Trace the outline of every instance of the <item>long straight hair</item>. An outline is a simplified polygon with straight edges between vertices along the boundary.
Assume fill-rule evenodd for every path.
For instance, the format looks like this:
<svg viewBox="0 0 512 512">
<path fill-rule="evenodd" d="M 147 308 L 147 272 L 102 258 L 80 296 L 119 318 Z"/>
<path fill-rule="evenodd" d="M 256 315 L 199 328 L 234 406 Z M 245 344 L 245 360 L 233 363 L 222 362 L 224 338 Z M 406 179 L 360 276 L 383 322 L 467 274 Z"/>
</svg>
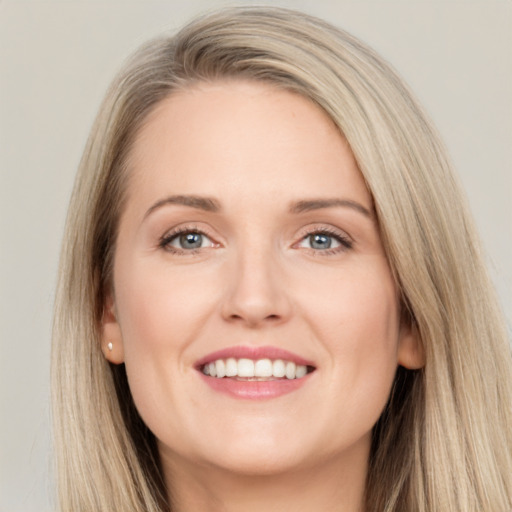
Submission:
<svg viewBox="0 0 512 512">
<path fill-rule="evenodd" d="M 381 236 L 401 297 L 403 314 L 420 335 L 426 355 L 426 366 L 417 372 L 399 368 L 388 405 L 374 429 L 366 490 L 366 512 L 506 512 L 512 510 L 512 359 L 508 337 L 496 298 L 485 269 L 479 243 L 471 218 L 438 135 L 400 78 L 379 56 L 352 36 L 316 18 L 280 8 L 240 7 L 224 10 L 199 18 L 171 37 L 160 38 L 142 47 L 126 64 L 106 95 L 84 152 L 71 201 L 63 245 L 55 312 L 52 370 L 54 429 L 60 507 L 64 511 L 169 512 L 173 504 L 165 489 L 154 436 L 144 425 L 133 405 L 123 366 L 109 366 L 101 352 L 99 330 L 106 292 L 111 284 L 113 255 L 127 180 L 127 162 L 133 140 L 150 111 L 165 97 L 196 82 L 238 79 L 262 81 L 309 98 L 330 116 L 348 142 L 374 200 Z"/>
</svg>

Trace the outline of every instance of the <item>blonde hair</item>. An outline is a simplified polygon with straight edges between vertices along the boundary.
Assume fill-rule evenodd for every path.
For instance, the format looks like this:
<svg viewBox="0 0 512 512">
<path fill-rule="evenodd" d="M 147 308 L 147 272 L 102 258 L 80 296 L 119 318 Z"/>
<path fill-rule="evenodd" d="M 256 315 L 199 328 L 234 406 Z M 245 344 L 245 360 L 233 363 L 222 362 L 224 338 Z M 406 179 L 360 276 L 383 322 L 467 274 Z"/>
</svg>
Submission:
<svg viewBox="0 0 512 512">
<path fill-rule="evenodd" d="M 80 167 L 70 205 L 63 247 L 55 311 L 52 377 L 59 499 L 62 511 L 159 512 L 171 509 L 163 482 L 155 440 L 138 415 L 132 402 L 123 367 L 109 366 L 100 349 L 100 330 L 104 294 L 110 285 L 117 226 L 125 195 L 127 158 L 134 137 L 153 106 L 174 91 L 198 81 L 237 78 L 264 81 L 308 97 L 328 113 L 348 141 L 375 202 L 383 243 L 402 298 L 404 314 L 418 331 L 426 352 L 426 366 L 417 372 L 399 368 L 389 403 L 374 430 L 366 493 L 366 511 L 465 512 L 503 512 L 512 510 L 512 359 L 506 329 L 489 279 L 468 210 L 436 133 L 402 81 L 384 61 L 355 38 L 322 21 L 297 12 L 275 8 L 241 7 L 223 10 L 196 20 L 172 37 L 155 40 L 137 52 L 111 86 L 94 125 Z"/>
</svg>

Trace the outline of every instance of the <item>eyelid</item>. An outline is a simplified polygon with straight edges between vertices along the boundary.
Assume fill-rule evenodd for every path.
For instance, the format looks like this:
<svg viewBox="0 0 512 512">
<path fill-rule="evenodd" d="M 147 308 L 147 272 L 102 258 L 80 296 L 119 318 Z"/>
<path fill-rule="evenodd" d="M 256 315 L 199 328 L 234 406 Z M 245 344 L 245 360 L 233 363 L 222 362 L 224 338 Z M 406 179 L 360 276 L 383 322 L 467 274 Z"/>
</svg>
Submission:
<svg viewBox="0 0 512 512">
<path fill-rule="evenodd" d="M 182 234 L 191 233 L 198 233 L 208 238 L 212 243 L 211 247 L 219 247 L 220 245 L 215 239 L 208 229 L 194 224 L 183 225 L 177 226 L 165 232 L 158 240 L 157 247 L 169 252 L 177 254 L 184 254 L 189 255 L 201 250 L 209 247 L 204 247 L 192 249 L 182 249 L 178 247 L 171 246 L 170 242 Z"/>
<path fill-rule="evenodd" d="M 309 236 L 316 234 L 324 234 L 334 238 L 339 242 L 340 246 L 333 248 L 323 249 L 323 250 L 311 248 L 302 248 L 311 251 L 313 254 L 328 255 L 347 251 L 353 248 L 354 242 L 353 238 L 345 231 L 333 226 L 318 224 L 317 225 L 307 226 L 301 231 L 299 240 L 293 244 L 293 248 L 299 248 L 299 244 L 305 240 Z"/>
<path fill-rule="evenodd" d="M 221 247 L 222 244 L 216 241 L 216 237 L 212 234 L 210 229 L 204 227 L 200 227 L 196 224 L 185 224 L 176 226 L 166 231 L 158 240 L 157 247 L 172 253 L 190 255 L 202 250 L 212 247 Z M 339 245 L 333 248 L 321 249 L 302 247 L 302 249 L 307 250 L 314 254 L 328 255 L 347 251 L 353 248 L 354 242 L 353 238 L 345 231 L 339 228 L 330 225 L 320 224 L 305 226 L 298 235 L 298 240 L 292 244 L 292 248 L 301 248 L 300 245 L 308 236 L 315 234 L 323 234 L 336 239 Z M 208 238 L 212 244 L 208 247 L 201 247 L 193 249 L 184 249 L 177 247 L 171 246 L 170 242 L 180 235 L 186 233 L 198 233 Z"/>
</svg>

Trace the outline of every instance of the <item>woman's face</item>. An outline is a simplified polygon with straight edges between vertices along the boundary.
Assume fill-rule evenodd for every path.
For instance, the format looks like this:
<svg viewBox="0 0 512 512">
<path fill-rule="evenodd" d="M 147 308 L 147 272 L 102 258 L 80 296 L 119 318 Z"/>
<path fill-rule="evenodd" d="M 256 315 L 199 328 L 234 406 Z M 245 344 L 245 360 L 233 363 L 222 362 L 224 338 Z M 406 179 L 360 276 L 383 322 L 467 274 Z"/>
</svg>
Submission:
<svg viewBox="0 0 512 512">
<path fill-rule="evenodd" d="M 104 350 L 111 362 L 125 362 L 131 392 L 140 415 L 157 438 L 165 466 L 187 461 L 193 465 L 223 468 L 245 473 L 269 473 L 339 461 L 363 465 L 368 458 L 371 430 L 386 403 L 398 363 L 411 367 L 420 365 L 419 348 L 408 327 L 400 324 L 397 291 L 382 247 L 371 198 L 348 145 L 325 112 L 301 96 L 258 83 L 234 81 L 195 85 L 160 102 L 140 131 L 131 152 L 127 199 L 120 223 L 114 263 L 114 290 L 104 317 L 104 346 L 113 342 L 113 351 Z"/>
</svg>

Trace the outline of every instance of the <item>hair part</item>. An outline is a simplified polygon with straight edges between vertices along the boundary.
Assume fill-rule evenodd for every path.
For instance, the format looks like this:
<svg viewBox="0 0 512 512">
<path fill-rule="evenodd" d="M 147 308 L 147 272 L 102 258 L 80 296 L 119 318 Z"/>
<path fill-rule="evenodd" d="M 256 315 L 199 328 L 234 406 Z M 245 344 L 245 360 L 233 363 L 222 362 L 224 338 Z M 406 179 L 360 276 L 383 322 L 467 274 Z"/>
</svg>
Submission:
<svg viewBox="0 0 512 512">
<path fill-rule="evenodd" d="M 366 511 L 460 512 L 503 511 L 512 509 L 511 357 L 509 342 L 496 298 L 484 267 L 480 246 L 464 199 L 436 132 L 398 75 L 370 49 L 350 35 L 316 18 L 280 8 L 241 7 L 226 9 L 195 20 L 176 35 L 158 39 L 144 46 L 130 59 L 109 90 L 94 125 L 81 162 L 70 205 L 64 239 L 55 312 L 52 363 L 52 379 L 59 494 L 62 510 L 84 511 L 162 512 L 171 510 L 161 471 L 156 441 L 138 415 L 130 395 L 124 367 L 109 366 L 101 353 L 99 328 L 106 294 L 111 290 L 116 236 L 129 182 L 130 148 L 153 107 L 174 92 L 200 82 L 235 79 L 263 81 L 307 97 L 327 112 L 349 144 L 373 198 L 384 247 L 405 308 L 423 342 L 427 362 L 424 369 L 415 371 L 399 368 L 388 405 L 374 429 L 366 496 Z"/>
</svg>

